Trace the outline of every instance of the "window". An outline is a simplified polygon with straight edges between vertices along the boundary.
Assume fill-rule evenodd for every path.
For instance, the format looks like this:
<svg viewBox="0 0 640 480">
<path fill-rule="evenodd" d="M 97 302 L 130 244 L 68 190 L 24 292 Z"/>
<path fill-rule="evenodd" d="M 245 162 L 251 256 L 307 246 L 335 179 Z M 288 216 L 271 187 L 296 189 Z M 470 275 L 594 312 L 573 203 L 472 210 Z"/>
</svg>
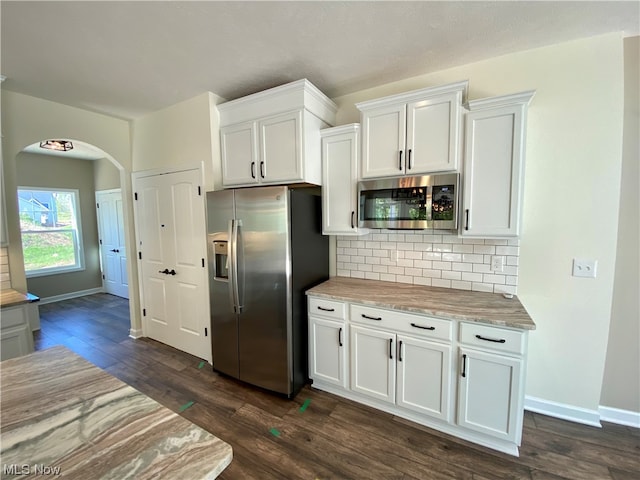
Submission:
<svg viewBox="0 0 640 480">
<path fill-rule="evenodd" d="M 80 216 L 78 190 L 57 189 L 53 190 L 30 187 L 18 187 L 18 194 L 19 212 L 26 277 L 40 276 L 71 271 L 83 270 L 82 236 L 80 225 Z"/>
</svg>

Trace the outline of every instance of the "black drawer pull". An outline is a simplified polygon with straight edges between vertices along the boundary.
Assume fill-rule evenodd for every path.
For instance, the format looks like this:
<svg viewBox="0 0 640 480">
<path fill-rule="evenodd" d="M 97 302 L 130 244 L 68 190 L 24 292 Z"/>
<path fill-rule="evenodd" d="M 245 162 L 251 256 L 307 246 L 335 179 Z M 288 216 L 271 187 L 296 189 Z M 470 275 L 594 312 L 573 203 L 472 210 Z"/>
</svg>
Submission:
<svg viewBox="0 0 640 480">
<path fill-rule="evenodd" d="M 392 352 L 393 342 L 393 338 L 391 338 L 389 344 L 389 358 L 392 359 L 393 359 Z"/>
<path fill-rule="evenodd" d="M 507 341 L 504 339 L 495 339 L 484 337 L 480 335 L 475 335 L 475 337 L 481 340 L 497 343 L 504 343 Z"/>
<path fill-rule="evenodd" d="M 399 341 L 398 350 L 398 359 L 401 363 L 402 361 L 402 346 L 403 342 L 401 341 Z"/>
<path fill-rule="evenodd" d="M 338 341 L 339 339 L 339 346 L 342 347 L 343 345 L 342 336 L 342 332 L 343 330 L 341 326 L 339 329 Z"/>
<path fill-rule="evenodd" d="M 351 228 L 354 229 L 355 227 L 355 211 L 352 211 L 351 214 Z"/>
<path fill-rule="evenodd" d="M 418 325 L 414 323 L 411 323 L 411 326 L 415 328 L 423 329 L 428 330 L 435 330 L 435 327 L 431 326 L 427 327 Z"/>
<path fill-rule="evenodd" d="M 374 317 L 368 316 L 364 314 L 361 314 L 362 317 L 371 320 L 380 321 L 383 319 L 380 317 Z"/>
<path fill-rule="evenodd" d="M 465 354 L 463 354 L 463 362 L 461 375 L 462 377 L 466 377 L 466 361 L 467 355 Z"/>
<path fill-rule="evenodd" d="M 333 312 L 336 310 L 333 308 L 325 308 L 320 306 L 316 307 L 320 310 L 329 312 Z"/>
</svg>

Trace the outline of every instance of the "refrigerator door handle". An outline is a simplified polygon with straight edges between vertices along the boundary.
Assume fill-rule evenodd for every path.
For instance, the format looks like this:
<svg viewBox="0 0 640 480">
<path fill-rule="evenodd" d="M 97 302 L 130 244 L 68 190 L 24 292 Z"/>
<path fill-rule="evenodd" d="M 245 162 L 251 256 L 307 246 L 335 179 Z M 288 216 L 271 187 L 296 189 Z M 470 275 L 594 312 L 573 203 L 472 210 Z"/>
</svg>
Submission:
<svg viewBox="0 0 640 480">
<path fill-rule="evenodd" d="M 229 281 L 228 285 L 229 297 L 234 314 L 237 312 L 236 292 L 233 286 L 236 275 L 236 262 L 234 261 L 235 255 L 235 242 L 234 237 L 235 225 L 235 220 L 231 219 L 228 223 L 228 253 L 227 257 Z"/>
<path fill-rule="evenodd" d="M 236 219 L 232 221 L 232 233 L 233 255 L 232 259 L 234 275 L 233 273 L 232 286 L 233 294 L 235 299 L 234 308 L 237 313 L 241 313 L 243 308 L 240 297 L 238 285 L 239 284 L 238 279 L 239 275 L 238 268 L 238 238 L 239 228 L 242 224 L 241 220 Z"/>
</svg>

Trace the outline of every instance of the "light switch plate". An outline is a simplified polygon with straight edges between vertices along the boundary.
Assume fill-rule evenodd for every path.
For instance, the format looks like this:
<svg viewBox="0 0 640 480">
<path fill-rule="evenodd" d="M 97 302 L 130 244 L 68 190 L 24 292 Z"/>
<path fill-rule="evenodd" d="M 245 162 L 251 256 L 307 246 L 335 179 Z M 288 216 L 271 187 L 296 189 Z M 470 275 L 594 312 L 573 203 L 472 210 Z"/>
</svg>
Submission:
<svg viewBox="0 0 640 480">
<path fill-rule="evenodd" d="M 597 260 L 583 259 L 573 258 L 573 268 L 572 275 L 576 277 L 580 277 L 595 278 L 597 271 Z"/>
</svg>

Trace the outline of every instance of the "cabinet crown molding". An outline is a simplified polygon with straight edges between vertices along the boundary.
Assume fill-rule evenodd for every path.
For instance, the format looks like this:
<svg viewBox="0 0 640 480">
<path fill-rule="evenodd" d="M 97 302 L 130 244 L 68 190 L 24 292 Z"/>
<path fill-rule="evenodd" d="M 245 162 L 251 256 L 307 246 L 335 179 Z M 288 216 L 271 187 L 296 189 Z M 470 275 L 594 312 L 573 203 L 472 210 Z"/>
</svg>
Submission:
<svg viewBox="0 0 640 480">
<path fill-rule="evenodd" d="M 516 104 L 529 105 L 536 92 L 535 90 L 532 90 L 508 95 L 486 98 L 469 101 L 465 106 L 470 111 L 492 108 L 499 108 L 505 106 L 510 106 Z"/>
<path fill-rule="evenodd" d="M 358 110 L 362 111 L 400 103 L 407 103 L 415 101 L 425 100 L 433 96 L 437 96 L 450 93 L 461 93 L 461 103 L 465 104 L 468 94 L 468 81 L 464 81 L 433 87 L 429 87 L 375 99 L 361 102 L 355 104 Z"/>
<path fill-rule="evenodd" d="M 335 121 L 335 116 L 338 106 L 307 79 L 302 79 L 217 105 L 220 116 L 220 126 L 226 126 L 252 120 L 259 118 L 304 108 L 328 124 L 333 125 Z"/>
<path fill-rule="evenodd" d="M 322 138 L 323 137 L 334 135 L 337 135 L 347 133 L 357 133 L 360 129 L 360 123 L 352 123 L 350 124 L 342 125 L 323 129 L 319 131 Z"/>
</svg>

